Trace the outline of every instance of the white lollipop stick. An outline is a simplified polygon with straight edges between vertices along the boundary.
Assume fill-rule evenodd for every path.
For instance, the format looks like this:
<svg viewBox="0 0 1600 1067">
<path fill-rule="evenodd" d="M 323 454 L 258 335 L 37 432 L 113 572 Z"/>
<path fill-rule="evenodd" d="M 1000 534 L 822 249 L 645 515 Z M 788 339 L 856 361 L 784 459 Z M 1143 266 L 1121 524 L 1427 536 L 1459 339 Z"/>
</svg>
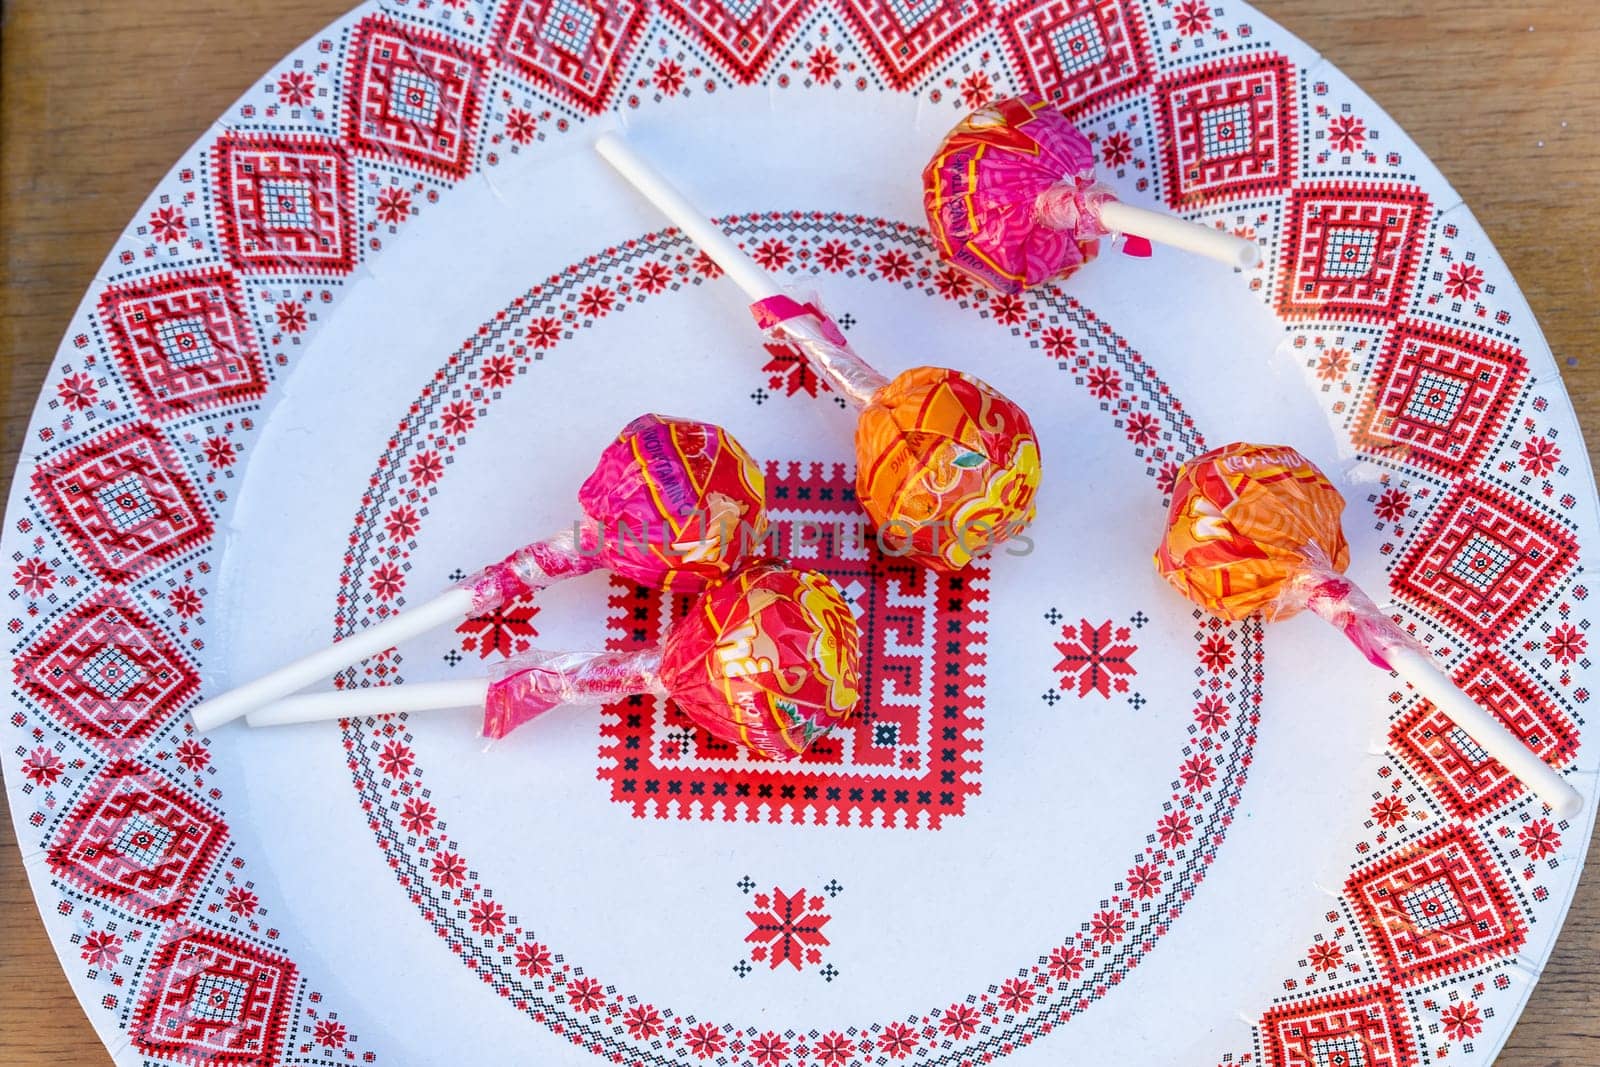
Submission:
<svg viewBox="0 0 1600 1067">
<path fill-rule="evenodd" d="M 245 721 L 252 727 L 296 724 L 393 713 L 484 706 L 491 680 L 485 677 L 451 681 L 383 686 L 290 696 L 249 713 Z"/>
<path fill-rule="evenodd" d="M 1558 818 L 1569 818 L 1582 808 L 1582 798 L 1573 786 L 1490 713 L 1481 707 L 1436 667 L 1425 653 L 1409 646 L 1386 650 L 1386 657 L 1397 674 L 1470 736 L 1480 747 L 1548 805 Z"/>
<path fill-rule="evenodd" d="M 1550 806 L 1557 817 L 1570 817 L 1583 807 L 1578 791 L 1493 715 L 1479 705 L 1436 667 L 1430 656 L 1418 646 L 1349 579 L 1326 571 L 1309 573 L 1304 606 L 1345 633 L 1375 664 L 1391 669 L 1468 735 L 1480 748 Z"/>
<path fill-rule="evenodd" d="M 595 141 L 595 151 L 712 259 L 746 294 L 753 306 L 784 293 L 782 287 L 664 176 L 615 133 L 605 133 Z M 859 407 L 865 406 L 888 381 L 856 355 L 831 321 L 832 337 L 819 316 L 800 315 L 783 321 L 782 334 L 800 347 L 816 372 L 843 398 Z"/>
<path fill-rule="evenodd" d="M 1099 204 L 1096 210 L 1103 225 L 1111 231 L 1140 236 L 1151 241 L 1207 257 L 1240 269 L 1253 268 L 1261 262 L 1261 253 L 1258 244 L 1217 229 L 1158 212 L 1111 200 Z"/>
<path fill-rule="evenodd" d="M 600 135 L 595 144 L 596 152 L 716 263 L 746 294 L 753 303 L 778 295 L 782 290 L 777 281 L 737 246 L 735 242 L 699 210 L 661 173 L 635 152 L 625 140 L 613 133 Z"/>
<path fill-rule="evenodd" d="M 327 647 L 200 704 L 192 714 L 197 731 L 208 731 L 325 679 L 337 671 L 394 646 L 407 639 L 460 620 L 470 614 L 473 604 L 473 595 L 470 589 L 454 588 L 417 607 L 353 634 Z"/>
</svg>

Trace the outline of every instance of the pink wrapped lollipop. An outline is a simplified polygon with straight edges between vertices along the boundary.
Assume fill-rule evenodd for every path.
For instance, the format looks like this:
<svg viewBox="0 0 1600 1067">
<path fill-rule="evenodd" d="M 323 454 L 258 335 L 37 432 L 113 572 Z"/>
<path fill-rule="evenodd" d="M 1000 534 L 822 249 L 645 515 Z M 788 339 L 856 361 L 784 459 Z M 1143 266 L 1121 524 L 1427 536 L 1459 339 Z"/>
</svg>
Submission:
<svg viewBox="0 0 1600 1067">
<path fill-rule="evenodd" d="M 1071 275 L 1096 255 L 1100 238 L 1118 232 L 1128 235 L 1125 251 L 1147 256 L 1152 241 L 1194 252 L 1243 269 L 1261 262 L 1258 245 L 1218 230 L 1119 202 L 1110 188 L 1095 181 L 1093 148 L 1086 136 L 1052 105 L 1035 95 L 1000 100 L 970 114 L 949 133 L 923 172 L 924 200 L 929 227 L 945 261 L 998 291 L 1012 293 Z"/>
<path fill-rule="evenodd" d="M 642 584 L 693 593 L 726 576 L 739 562 L 746 545 L 757 543 L 766 526 L 763 475 L 754 460 L 728 432 L 710 423 L 646 414 L 628 424 L 602 454 L 595 469 L 579 489 L 578 498 L 584 517 L 570 529 L 522 547 L 432 600 L 200 704 L 193 713 L 196 729 L 208 730 L 325 678 L 334 672 L 434 628 L 488 612 L 514 598 L 596 569 L 610 569 Z"/>
<path fill-rule="evenodd" d="M 660 650 L 644 652 L 535 652 L 507 661 L 493 677 L 369 688 L 291 697 L 249 715 L 251 726 L 280 725 L 355 716 L 456 707 L 482 707 L 484 736 L 495 739 L 560 706 L 596 704 L 644 693 L 670 698 L 686 716 L 713 736 L 769 759 L 790 760 L 852 715 L 860 699 L 860 631 L 853 613 L 832 581 L 820 572 L 795 569 L 772 561 L 757 561 L 732 574 L 726 583 L 707 592 L 670 628 Z"/>
</svg>

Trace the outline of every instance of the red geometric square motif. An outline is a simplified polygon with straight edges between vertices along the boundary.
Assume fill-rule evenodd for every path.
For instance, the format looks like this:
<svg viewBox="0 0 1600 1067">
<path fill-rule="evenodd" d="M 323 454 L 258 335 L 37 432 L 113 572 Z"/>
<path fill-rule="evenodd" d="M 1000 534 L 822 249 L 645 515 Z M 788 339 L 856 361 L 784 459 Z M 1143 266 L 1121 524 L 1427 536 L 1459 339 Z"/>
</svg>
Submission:
<svg viewBox="0 0 1600 1067">
<path fill-rule="evenodd" d="M 225 245 L 242 270 L 302 274 L 345 274 L 353 269 L 357 256 L 353 231 L 354 202 L 352 166 L 338 142 L 312 137 L 230 134 L 218 140 L 213 149 L 216 208 Z"/>
<path fill-rule="evenodd" d="M 1418 1063 L 1415 1039 L 1410 1032 L 1403 1007 L 1394 991 L 1384 985 L 1292 1003 L 1274 1008 L 1263 1017 L 1260 1027 L 1267 1067 L 1413 1067 Z"/>
<path fill-rule="evenodd" d="M 1516 953 L 1526 938 L 1526 920 L 1512 900 L 1484 845 L 1470 827 L 1458 824 L 1447 827 L 1351 876 L 1346 888 L 1367 937 L 1376 950 L 1386 977 L 1400 985 L 1438 978 Z"/>
<path fill-rule="evenodd" d="M 1471 472 L 1492 444 L 1527 369 L 1518 349 L 1466 331 L 1403 321 L 1389 333 L 1372 384 L 1354 423 L 1353 439 L 1361 449 L 1455 477 Z"/>
<path fill-rule="evenodd" d="M 1156 106 L 1169 204 L 1180 209 L 1232 196 L 1275 192 L 1286 188 L 1293 176 L 1296 124 L 1290 63 L 1279 54 L 1229 60 L 1181 73 L 1159 83 Z"/>
<path fill-rule="evenodd" d="M 1409 298 L 1431 204 L 1421 188 L 1405 185 L 1369 185 L 1358 183 L 1328 183 L 1296 189 L 1289 204 L 1284 264 L 1278 308 L 1285 316 L 1383 321 L 1395 319 Z"/>
<path fill-rule="evenodd" d="M 853 3 L 838 5 L 837 9 L 864 44 L 887 82 L 897 90 L 910 89 L 921 81 L 930 69 L 987 22 L 988 0 L 857 0 Z"/>
<path fill-rule="evenodd" d="M 219 853 L 228 832 L 222 820 L 154 773 L 130 761 L 120 760 L 105 768 L 63 823 L 46 855 L 54 874 L 119 907 L 163 920 L 182 913 Z"/>
<path fill-rule="evenodd" d="M 1402 757 L 1427 783 L 1429 789 L 1456 818 L 1473 821 L 1524 793 L 1523 786 L 1469 736 L 1426 700 L 1419 700 L 1391 729 L 1390 737 Z M 1455 675 L 1462 689 L 1551 765 L 1560 768 L 1571 760 L 1578 749 L 1578 731 L 1548 696 L 1498 652 L 1488 650 L 1474 655 Z"/>
<path fill-rule="evenodd" d="M 1135 88 L 1146 79 L 1146 33 L 1136 4 L 1122 0 L 1044 0 L 1030 5 L 1025 3 L 1003 18 L 1002 38 L 1012 61 L 1035 92 L 1061 108 L 1083 109 Z"/>
<path fill-rule="evenodd" d="M 452 180 L 462 178 L 471 167 L 471 150 L 482 107 L 482 73 L 480 59 L 442 36 L 411 27 L 405 30 L 377 16 L 360 24 L 353 38 L 348 57 L 345 138 L 361 152 L 382 160 L 395 157 Z"/>
<path fill-rule="evenodd" d="M 226 270 L 208 270 L 159 277 L 106 289 L 98 305 L 117 360 L 141 410 L 152 419 L 188 414 L 207 408 L 250 401 L 265 395 L 267 385 L 253 328 L 244 311 L 244 301 L 236 277 Z"/>
<path fill-rule="evenodd" d="M 1438 507 L 1438 518 L 1416 537 L 1414 547 L 1395 569 L 1390 585 L 1395 595 L 1435 614 L 1476 645 L 1494 645 L 1538 605 L 1547 592 L 1575 563 L 1577 544 L 1572 532 L 1557 519 L 1547 517 L 1502 491 L 1478 482 L 1464 482 Z"/>
<path fill-rule="evenodd" d="M 172 450 L 153 427 L 142 424 L 117 428 L 64 454 L 41 463 L 34 473 L 32 484 L 35 496 L 70 546 L 106 582 L 123 583 L 172 558 L 206 543 L 214 527 Z"/>
<path fill-rule="evenodd" d="M 623 73 L 623 64 L 640 35 L 645 5 L 636 0 L 514 0 L 503 7 L 493 35 L 500 57 L 525 79 L 571 100 L 590 114 L 604 110 Z"/>
<path fill-rule="evenodd" d="M 671 705 L 646 696 L 609 706 L 602 732 L 600 779 L 610 782 L 612 799 L 631 806 L 636 817 L 929 828 L 964 813 L 966 798 L 979 791 L 982 665 L 984 661 L 987 569 L 975 564 L 958 576 L 942 576 L 879 552 L 868 532 L 858 548 L 859 514 L 852 475 L 840 466 L 768 464 L 769 514 L 781 533 L 780 550 L 789 551 L 791 534 L 819 542 L 812 556 L 795 550 L 796 562 L 819 569 L 835 580 L 856 612 L 862 630 L 862 705 L 855 718 L 816 743 L 793 763 L 756 762 L 695 728 Z M 613 579 L 611 649 L 632 650 L 658 647 L 664 629 L 688 610 L 689 600 Z"/>
<path fill-rule="evenodd" d="M 149 618 L 137 610 L 126 596 L 109 586 L 68 614 L 35 643 L 17 656 L 13 671 L 20 686 L 76 734 L 113 753 L 127 750 L 179 711 L 199 689 L 199 675 Z"/>
<path fill-rule="evenodd" d="M 662 0 L 662 14 L 690 39 L 704 45 L 730 70 L 738 84 L 754 84 L 759 81 L 810 7 L 810 0 L 767 0 L 763 2 L 728 3 L 723 0 Z"/>
<path fill-rule="evenodd" d="M 146 1056 L 198 1065 L 236 1067 L 277 1064 L 284 1049 L 298 970 L 289 959 L 219 932 L 195 930 L 181 934 L 162 946 L 155 955 L 130 1027 L 133 1043 Z"/>
</svg>

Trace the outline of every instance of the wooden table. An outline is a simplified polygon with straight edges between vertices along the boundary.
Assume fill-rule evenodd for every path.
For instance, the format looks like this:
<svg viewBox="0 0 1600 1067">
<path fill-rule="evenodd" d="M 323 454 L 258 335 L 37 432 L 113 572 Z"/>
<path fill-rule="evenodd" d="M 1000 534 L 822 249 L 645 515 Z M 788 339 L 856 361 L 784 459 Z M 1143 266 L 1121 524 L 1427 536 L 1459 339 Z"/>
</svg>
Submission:
<svg viewBox="0 0 1600 1067">
<path fill-rule="evenodd" d="M 4 130 L 0 274 L 0 402 L 3 406 L 0 482 L 7 484 L 39 386 L 68 320 L 116 234 L 176 158 L 260 73 L 344 10 L 346 0 L 0 0 L 5 3 L 0 101 Z M 1580 0 L 1257 0 L 1259 7 L 1321 51 L 1368 91 L 1424 149 L 1471 205 L 1511 267 L 1554 350 L 1592 447 L 1600 440 L 1600 356 L 1592 353 L 1600 307 L 1594 252 L 1600 245 L 1600 5 Z M 75 999 L 39 923 L 7 816 L 0 831 L 0 1065 L 102 1064 L 107 1058 Z M 1556 950 L 1499 1063 L 1504 1067 L 1592 1065 L 1600 1061 L 1600 983 L 1592 964 L 1600 955 L 1600 872 L 1594 864 L 1584 879 Z"/>
</svg>

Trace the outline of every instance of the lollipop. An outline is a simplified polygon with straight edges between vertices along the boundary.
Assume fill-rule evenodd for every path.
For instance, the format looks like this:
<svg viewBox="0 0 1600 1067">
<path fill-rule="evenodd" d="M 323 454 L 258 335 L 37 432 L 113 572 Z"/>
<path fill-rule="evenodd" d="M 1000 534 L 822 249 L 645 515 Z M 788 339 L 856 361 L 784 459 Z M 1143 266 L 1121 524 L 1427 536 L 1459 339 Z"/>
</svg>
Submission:
<svg viewBox="0 0 1600 1067">
<path fill-rule="evenodd" d="M 1099 239 L 1115 231 L 1131 235 L 1124 249 L 1134 255 L 1149 255 L 1149 241 L 1167 244 L 1245 269 L 1261 262 L 1258 245 L 1214 229 L 1118 202 L 1110 188 L 1095 181 L 1093 148 L 1085 135 L 1049 103 L 1034 95 L 1000 100 L 970 114 L 950 132 L 922 173 L 927 219 L 943 259 L 987 285 L 1008 294 L 1069 275 L 1095 257 Z"/>
<path fill-rule="evenodd" d="M 1286 618 L 1306 608 L 1342 630 L 1374 665 L 1396 673 L 1467 733 L 1482 749 L 1565 818 L 1582 807 L 1578 792 L 1521 740 L 1435 668 L 1429 655 L 1344 575 L 1350 552 L 1339 523 L 1345 500 L 1321 472 L 1292 448 L 1235 443 L 1191 459 L 1178 471 L 1164 539 L 1154 554 L 1158 573 L 1203 609 L 1231 621 L 1259 612 L 1268 622 Z"/>
<path fill-rule="evenodd" d="M 797 347 L 824 381 L 860 412 L 855 441 L 858 499 L 876 526 L 885 549 L 939 570 L 956 571 L 991 547 L 1020 532 L 1032 520 L 1040 473 L 1039 447 L 1030 420 L 1020 407 L 980 380 L 955 370 L 916 366 L 889 381 L 861 359 L 814 297 L 799 299 L 780 290 L 779 285 L 623 140 L 607 133 L 596 142 L 599 154 L 705 251 L 752 300 L 751 311 L 768 340 Z"/>
<path fill-rule="evenodd" d="M 194 712 L 195 728 L 207 731 L 411 637 L 466 617 L 484 614 L 512 599 L 595 569 L 608 568 L 642 584 L 692 592 L 722 578 L 737 565 L 746 545 L 758 542 L 766 526 L 763 475 L 751 457 L 728 432 L 710 423 L 646 414 L 628 424 L 602 454 L 596 468 L 579 489 L 578 500 L 584 516 L 573 528 L 523 547 L 419 607 L 386 620 L 199 705 Z"/>
<path fill-rule="evenodd" d="M 852 612 L 833 583 L 823 574 L 764 561 L 749 565 L 703 596 L 671 627 L 659 651 L 622 653 L 532 653 L 507 661 L 495 677 L 439 683 L 420 683 L 292 697 L 248 715 L 251 726 L 275 725 L 363 715 L 482 705 L 484 735 L 494 740 L 557 706 L 599 703 L 645 692 L 668 697 L 696 724 L 714 736 L 771 759 L 790 760 L 851 715 L 860 699 L 859 630 Z"/>
</svg>

